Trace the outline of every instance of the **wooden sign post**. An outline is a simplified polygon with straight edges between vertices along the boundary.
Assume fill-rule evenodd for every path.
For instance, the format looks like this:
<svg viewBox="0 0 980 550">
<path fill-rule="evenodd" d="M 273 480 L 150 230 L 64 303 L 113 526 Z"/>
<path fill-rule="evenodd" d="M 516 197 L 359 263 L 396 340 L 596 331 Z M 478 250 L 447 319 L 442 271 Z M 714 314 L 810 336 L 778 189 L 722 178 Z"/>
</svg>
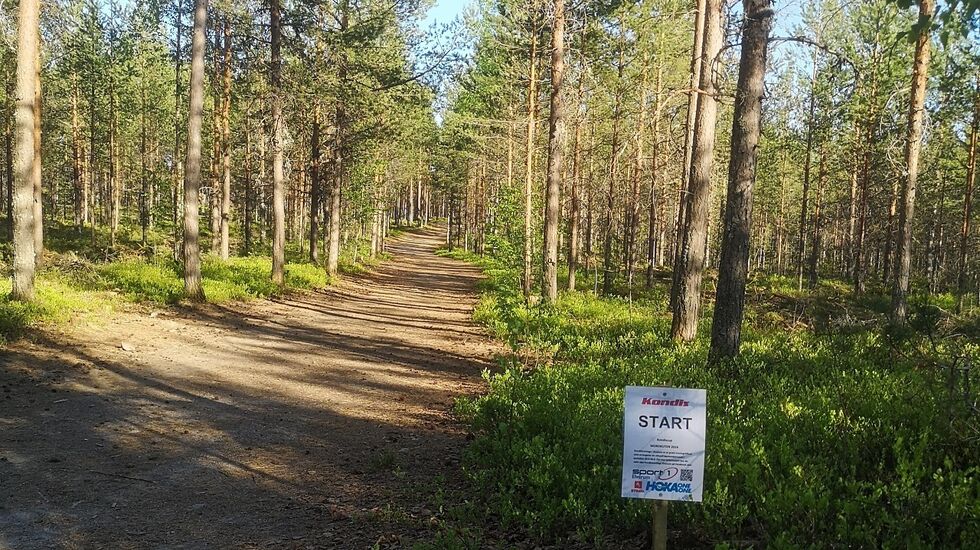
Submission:
<svg viewBox="0 0 980 550">
<path fill-rule="evenodd" d="M 666 523 L 667 525 L 667 514 L 669 501 L 653 500 L 652 505 L 653 511 L 652 516 L 653 520 L 652 527 L 652 550 L 666 550 L 667 532 Z"/>
</svg>

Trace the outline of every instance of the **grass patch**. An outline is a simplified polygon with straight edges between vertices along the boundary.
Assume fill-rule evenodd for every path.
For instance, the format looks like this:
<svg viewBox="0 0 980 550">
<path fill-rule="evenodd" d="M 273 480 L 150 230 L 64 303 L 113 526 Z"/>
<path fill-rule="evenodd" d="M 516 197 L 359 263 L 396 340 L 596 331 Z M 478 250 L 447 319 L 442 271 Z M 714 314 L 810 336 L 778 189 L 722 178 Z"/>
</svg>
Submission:
<svg viewBox="0 0 980 550">
<path fill-rule="evenodd" d="M 736 362 L 717 368 L 706 366 L 707 337 L 683 346 L 670 341 L 666 294 L 662 288 L 633 299 L 596 297 L 585 293 L 566 294 L 555 307 L 528 306 L 520 294 L 517 273 L 488 259 L 455 252 L 451 255 L 480 263 L 489 275 L 475 317 L 518 351 L 501 373 L 487 374 L 489 390 L 485 396 L 459 401 L 457 411 L 478 435 L 467 455 L 467 469 L 489 512 L 505 525 L 546 541 L 574 536 L 596 542 L 637 535 L 649 524 L 649 505 L 619 497 L 622 439 L 622 388 L 627 385 L 664 385 L 708 389 L 708 439 L 704 503 L 671 506 L 671 524 L 685 527 L 672 535 L 676 546 L 743 545 L 782 547 L 812 546 L 820 541 L 858 547 L 967 547 L 980 536 L 980 431 L 965 402 L 947 390 L 945 367 L 956 357 L 980 358 L 980 348 L 973 338 L 930 339 L 922 335 L 943 323 L 930 317 L 938 307 L 926 300 L 913 307 L 919 332 L 887 333 L 879 322 L 842 324 L 845 315 L 876 320 L 871 297 L 864 303 L 840 299 L 840 290 L 829 284 L 789 300 L 784 282 L 771 280 L 752 288 L 750 320 L 764 319 L 782 299 L 791 307 L 824 307 L 824 327 L 809 323 L 788 331 L 782 322 L 754 322 L 746 327 L 742 354 Z M 707 320 L 699 333 L 707 336 Z"/>
<path fill-rule="evenodd" d="M 111 312 L 115 302 L 112 297 L 100 292 L 80 289 L 70 281 L 54 273 L 47 273 L 36 280 L 36 296 L 32 303 L 23 303 L 10 300 L 11 279 L 0 280 L 0 345 L 4 344 L 7 340 L 23 336 L 29 329 L 63 324 L 79 316 Z"/>
<path fill-rule="evenodd" d="M 329 279 L 323 269 L 309 264 L 286 263 L 286 287 L 279 287 L 270 281 L 271 259 L 264 257 L 231 258 L 226 262 L 210 256 L 204 258 L 202 264 L 202 283 L 208 303 L 216 303 L 276 296 L 287 290 L 325 288 L 329 283 Z M 116 291 L 131 301 L 170 304 L 178 303 L 183 298 L 183 282 L 181 268 L 172 261 L 158 259 L 150 262 L 139 259 L 129 259 L 94 267 L 99 276 L 98 285 L 103 289 Z"/>
<path fill-rule="evenodd" d="M 103 230 L 92 235 L 90 228 L 82 232 L 69 225 L 60 224 L 46 227 L 47 251 L 44 268 L 38 272 L 36 280 L 37 298 L 32 304 L 9 301 L 10 278 L 0 281 L 0 342 L 22 336 L 33 329 L 65 323 L 80 314 L 109 310 L 125 302 L 171 305 L 180 302 L 183 297 L 183 279 L 180 265 L 171 259 L 167 231 L 152 231 L 146 248 L 142 245 L 138 230 L 120 229 L 114 247 L 108 247 L 108 236 Z M 208 303 L 216 303 L 273 297 L 289 291 L 322 289 L 332 283 L 324 268 L 307 262 L 304 250 L 294 243 L 288 243 L 286 252 L 285 285 L 281 288 L 271 282 L 271 257 L 259 255 L 232 258 L 225 262 L 212 255 L 202 256 L 202 283 Z M 363 274 L 390 256 L 383 253 L 371 259 L 368 240 L 349 243 L 341 250 L 340 273 L 352 275 Z M 0 258 L 10 258 L 10 246 L 5 243 L 0 246 Z M 0 269 L 9 274 L 9 265 L 0 260 Z"/>
</svg>

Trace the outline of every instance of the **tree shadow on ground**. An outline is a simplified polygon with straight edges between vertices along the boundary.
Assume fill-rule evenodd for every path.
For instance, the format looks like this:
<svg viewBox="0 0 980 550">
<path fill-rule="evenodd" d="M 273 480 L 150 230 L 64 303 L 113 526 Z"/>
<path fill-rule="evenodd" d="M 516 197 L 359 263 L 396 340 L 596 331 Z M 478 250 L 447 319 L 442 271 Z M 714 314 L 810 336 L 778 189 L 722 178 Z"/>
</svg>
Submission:
<svg viewBox="0 0 980 550">
<path fill-rule="evenodd" d="M 466 310 L 460 297 L 472 291 L 477 275 L 443 259 L 457 273 L 413 275 L 394 264 L 353 285 L 380 295 L 375 307 L 370 296 L 332 292 L 291 297 L 274 304 L 200 308 L 177 320 L 132 319 L 132 324 L 104 328 L 105 342 L 76 342 L 45 335 L 0 352 L 0 547 L 23 548 L 183 548 L 226 547 L 367 548 L 375 544 L 399 546 L 430 538 L 444 486 L 461 484 L 459 461 L 465 434 L 447 417 L 452 395 L 478 388 L 478 373 L 488 365 L 485 358 L 466 353 L 466 345 L 482 336 L 459 318 Z M 144 336 L 135 354 L 116 350 L 112 340 L 130 332 Z M 395 252 L 411 256 L 426 252 L 403 247 Z M 417 303 L 416 316 L 397 311 Z M 454 297 L 442 310 L 438 302 Z"/>
</svg>

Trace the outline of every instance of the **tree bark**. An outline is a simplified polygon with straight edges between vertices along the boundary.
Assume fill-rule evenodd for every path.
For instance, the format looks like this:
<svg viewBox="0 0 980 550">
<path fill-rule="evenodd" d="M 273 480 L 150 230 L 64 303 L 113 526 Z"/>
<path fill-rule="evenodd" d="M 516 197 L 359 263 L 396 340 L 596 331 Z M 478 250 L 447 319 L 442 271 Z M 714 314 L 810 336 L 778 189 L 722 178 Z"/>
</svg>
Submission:
<svg viewBox="0 0 980 550">
<path fill-rule="evenodd" d="M 246 257 L 251 254 L 253 239 L 253 224 L 255 208 L 255 202 L 252 176 L 251 119 L 246 111 L 246 119 L 244 123 L 245 134 L 244 138 L 245 146 L 245 152 L 243 162 L 244 175 L 245 197 L 243 221 L 243 253 Z"/>
<path fill-rule="evenodd" d="M 826 146 L 821 145 L 816 191 L 815 189 L 814 210 L 812 220 L 812 236 L 808 266 L 808 276 L 807 281 L 808 287 L 812 289 L 817 286 L 819 274 L 819 262 L 822 243 L 822 210 L 823 192 L 826 176 L 826 167 L 827 155 Z"/>
<path fill-rule="evenodd" d="M 330 276 L 334 276 L 338 273 L 339 263 L 341 232 L 341 197 L 346 167 L 345 159 L 348 122 L 345 101 L 342 96 L 338 101 L 335 112 L 335 130 L 333 151 L 334 157 L 328 208 L 329 212 L 329 235 L 327 251 L 327 272 Z M 338 13 L 340 32 L 344 33 L 348 30 L 349 22 L 349 5 L 348 0 L 342 0 Z M 337 70 L 339 82 L 345 82 L 347 75 L 347 65 L 346 52 L 340 51 Z"/>
<path fill-rule="evenodd" d="M 973 123 L 971 129 L 968 154 L 968 164 L 967 179 L 964 192 L 963 213 L 960 236 L 960 244 L 957 279 L 957 311 L 962 312 L 967 291 L 968 254 L 971 234 L 972 204 L 974 186 L 976 186 L 978 157 L 978 142 L 980 142 L 980 71 L 976 77 L 976 87 L 974 101 Z"/>
<path fill-rule="evenodd" d="M 116 166 L 117 156 L 117 117 L 115 96 L 116 94 L 114 73 L 110 65 L 109 72 L 109 83 L 108 87 L 109 103 L 108 170 L 108 188 L 109 202 L 108 206 L 110 238 L 110 247 L 115 249 L 119 220 L 119 189 Z M 113 55 L 110 48 L 110 64 Z"/>
<path fill-rule="evenodd" d="M 176 31 L 175 36 L 175 47 L 174 70 L 175 77 L 174 94 L 174 134 L 172 164 L 172 187 L 171 191 L 172 209 L 173 241 L 172 254 L 175 261 L 179 260 L 180 227 L 178 223 L 179 213 L 179 193 L 180 171 L 178 159 L 180 158 L 180 142 L 181 130 L 180 119 L 181 89 L 181 65 L 182 9 L 183 5 L 182 0 L 177 0 L 175 16 Z"/>
<path fill-rule="evenodd" d="M 321 163 L 320 140 L 320 117 L 319 106 L 314 106 L 311 136 L 310 183 L 310 231 L 309 235 L 310 243 L 310 261 L 314 264 L 319 264 L 319 242 L 321 201 L 320 167 Z"/>
<path fill-rule="evenodd" d="M 272 91 L 272 117 L 273 131 L 272 141 L 273 163 L 273 229 L 272 260 L 272 283 L 279 285 L 284 285 L 285 249 L 285 194 L 283 140 L 281 65 L 281 12 L 280 0 L 269 0 L 270 14 L 271 44 L 270 86 Z"/>
<path fill-rule="evenodd" d="M 544 230 L 543 285 L 542 293 L 546 302 L 553 303 L 558 299 L 558 237 L 560 210 L 560 200 L 563 157 L 564 125 L 562 98 L 562 90 L 564 78 L 564 44 L 565 10 L 564 0 L 553 0 L 553 11 L 554 23 L 552 33 L 551 88 L 548 149 L 549 153 L 547 175 L 545 225 Z"/>
<path fill-rule="evenodd" d="M 532 287 L 533 198 L 534 156 L 534 137 L 536 124 L 537 78 L 537 42 L 538 38 L 537 15 L 538 4 L 536 0 L 531 5 L 530 27 L 531 37 L 529 57 L 529 79 L 527 93 L 527 103 L 528 107 L 526 141 L 526 163 L 524 197 L 524 259 L 522 288 L 525 299 L 530 298 Z"/>
<path fill-rule="evenodd" d="M 35 141 L 36 119 L 41 115 L 37 110 L 36 92 L 38 68 L 39 30 L 39 13 L 40 5 L 38 0 L 20 0 L 18 10 L 17 60 L 14 121 L 15 127 L 13 168 L 14 172 L 13 215 L 13 269 L 11 299 L 19 301 L 31 301 L 34 297 L 34 280 L 36 267 L 35 248 L 35 225 L 41 221 L 36 218 L 34 207 L 35 190 L 34 171 L 37 163 Z"/>
<path fill-rule="evenodd" d="M 741 326 L 743 318 L 751 232 L 753 187 L 755 181 L 759 139 L 761 134 L 762 109 L 768 48 L 768 41 L 773 15 L 772 0 L 743 0 L 745 18 L 743 26 L 741 54 L 731 142 L 732 146 L 724 229 L 709 356 L 715 360 L 737 356 L 740 346 Z"/>
<path fill-rule="evenodd" d="M 14 229 L 13 225 L 14 213 L 14 189 L 15 185 L 13 144 L 14 140 L 13 133 L 13 124 L 9 123 L 5 134 L 6 182 L 6 213 L 8 225 L 7 230 L 7 237 L 12 243 L 14 239 Z"/>
<path fill-rule="evenodd" d="M 676 268 L 680 260 L 688 199 L 695 133 L 696 116 L 701 95 L 700 86 L 705 32 L 706 0 L 697 0 L 694 29 L 694 40 L 690 68 L 690 86 L 691 90 L 688 96 L 687 116 L 685 126 L 685 157 L 683 166 L 681 170 L 682 175 L 677 197 L 677 214 L 675 228 L 675 237 L 672 264 L 675 268 L 671 287 L 670 302 L 672 310 L 675 304 L 678 291 L 680 287 L 678 277 L 680 273 Z"/>
<path fill-rule="evenodd" d="M 844 272 L 845 277 L 851 274 L 853 269 L 855 252 L 856 233 L 858 213 L 858 175 L 860 172 L 860 156 L 858 145 L 861 141 L 861 125 L 856 120 L 855 125 L 855 140 L 853 148 L 853 162 L 852 171 L 850 177 L 849 200 L 849 210 L 846 240 L 846 252 Z"/>
<path fill-rule="evenodd" d="M 906 144 L 906 163 L 907 175 L 902 188 L 899 215 L 898 238 L 896 244 L 896 259 L 891 318 L 894 325 L 905 325 L 907 321 L 907 297 L 910 285 L 912 237 L 912 228 L 923 126 L 924 107 L 930 58 L 930 28 L 935 8 L 935 0 L 918 0 L 920 29 L 916 43 L 908 120 L 908 140 Z"/>
<path fill-rule="evenodd" d="M 33 202 L 32 206 L 34 219 L 33 228 L 34 252 L 36 265 L 40 267 L 43 257 L 43 201 L 42 178 L 42 128 L 41 124 L 42 110 L 41 73 L 40 32 L 35 35 L 36 42 L 34 53 L 36 57 L 34 71 L 34 103 L 33 132 L 34 136 L 33 143 L 34 152 L 32 169 L 33 189 Z"/>
<path fill-rule="evenodd" d="M 579 194 L 580 190 L 581 142 L 581 115 L 579 114 L 575 120 L 574 138 L 572 148 L 573 152 L 570 197 L 568 252 L 567 262 L 568 266 L 567 290 L 576 291 L 576 279 L 579 260 L 581 207 Z M 579 77 L 577 100 L 577 106 L 581 103 L 583 83 L 583 79 Z"/>
<path fill-rule="evenodd" d="M 74 74 L 72 80 L 71 114 L 72 154 L 72 182 L 74 197 L 74 222 L 78 231 L 82 231 L 85 218 L 84 211 L 84 192 L 82 178 L 81 133 L 78 112 L 78 93 L 77 78 Z"/>
<path fill-rule="evenodd" d="M 686 210 L 681 253 L 675 268 L 678 289 L 672 312 L 672 339 L 689 342 L 696 336 L 700 307 L 700 294 L 706 256 L 708 216 L 717 113 L 716 91 L 711 65 L 719 54 L 722 43 L 722 9 L 721 0 L 707 0 L 705 16 L 703 68 L 700 75 L 700 98 L 698 102 L 689 189 L 689 202 Z"/>
<path fill-rule="evenodd" d="M 188 119 L 188 129 L 184 181 L 184 236 L 183 249 L 184 271 L 184 293 L 189 300 L 204 301 L 204 292 L 201 283 L 201 273 L 199 239 L 199 192 L 201 181 L 201 161 L 202 149 L 201 140 L 204 100 L 204 64 L 207 18 L 208 0 L 195 0 L 192 42 Z"/>
<path fill-rule="evenodd" d="M 150 191 L 147 165 L 148 147 L 148 132 L 146 114 L 148 106 L 147 102 L 145 81 L 144 83 L 141 78 L 140 89 L 140 175 L 141 185 L 139 206 L 140 210 L 141 243 L 145 248 L 148 244 L 149 210 L 150 212 L 149 195 Z"/>
<path fill-rule="evenodd" d="M 658 62 L 655 90 L 655 101 L 652 119 L 652 134 L 650 188 L 649 194 L 648 217 L 646 288 L 652 288 L 654 272 L 657 262 L 658 253 L 657 228 L 659 222 L 657 204 L 657 181 L 659 177 L 659 123 L 662 98 L 663 64 Z"/>
<path fill-rule="evenodd" d="M 231 70 L 231 29 L 229 20 L 226 14 L 223 21 L 223 81 L 222 91 L 221 134 L 223 179 L 221 196 L 220 219 L 220 259 L 227 261 L 230 255 L 230 243 L 231 189 L 231 171 L 230 112 L 232 75 Z"/>
<path fill-rule="evenodd" d="M 220 167 L 222 152 L 222 140 L 221 119 L 223 99 L 221 92 L 220 46 L 220 24 L 217 20 L 213 21 L 211 50 L 212 56 L 212 84 L 211 89 L 212 93 L 213 111 L 211 118 L 212 128 L 211 154 L 209 158 L 209 172 L 211 181 L 209 198 L 210 214 L 210 253 L 219 256 L 221 224 L 221 198 L 220 191 L 222 184 Z"/>
</svg>

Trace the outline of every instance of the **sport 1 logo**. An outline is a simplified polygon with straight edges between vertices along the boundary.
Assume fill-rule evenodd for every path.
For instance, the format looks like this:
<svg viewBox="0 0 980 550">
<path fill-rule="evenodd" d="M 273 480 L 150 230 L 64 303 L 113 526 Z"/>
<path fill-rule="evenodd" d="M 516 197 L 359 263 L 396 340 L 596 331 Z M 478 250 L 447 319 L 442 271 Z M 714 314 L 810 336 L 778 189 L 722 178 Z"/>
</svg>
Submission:
<svg viewBox="0 0 980 550">
<path fill-rule="evenodd" d="M 632 469 L 632 478 L 635 479 L 649 480 L 666 481 L 673 479 L 681 471 L 677 468 L 669 467 L 667 468 L 654 470 L 638 469 Z"/>
</svg>

